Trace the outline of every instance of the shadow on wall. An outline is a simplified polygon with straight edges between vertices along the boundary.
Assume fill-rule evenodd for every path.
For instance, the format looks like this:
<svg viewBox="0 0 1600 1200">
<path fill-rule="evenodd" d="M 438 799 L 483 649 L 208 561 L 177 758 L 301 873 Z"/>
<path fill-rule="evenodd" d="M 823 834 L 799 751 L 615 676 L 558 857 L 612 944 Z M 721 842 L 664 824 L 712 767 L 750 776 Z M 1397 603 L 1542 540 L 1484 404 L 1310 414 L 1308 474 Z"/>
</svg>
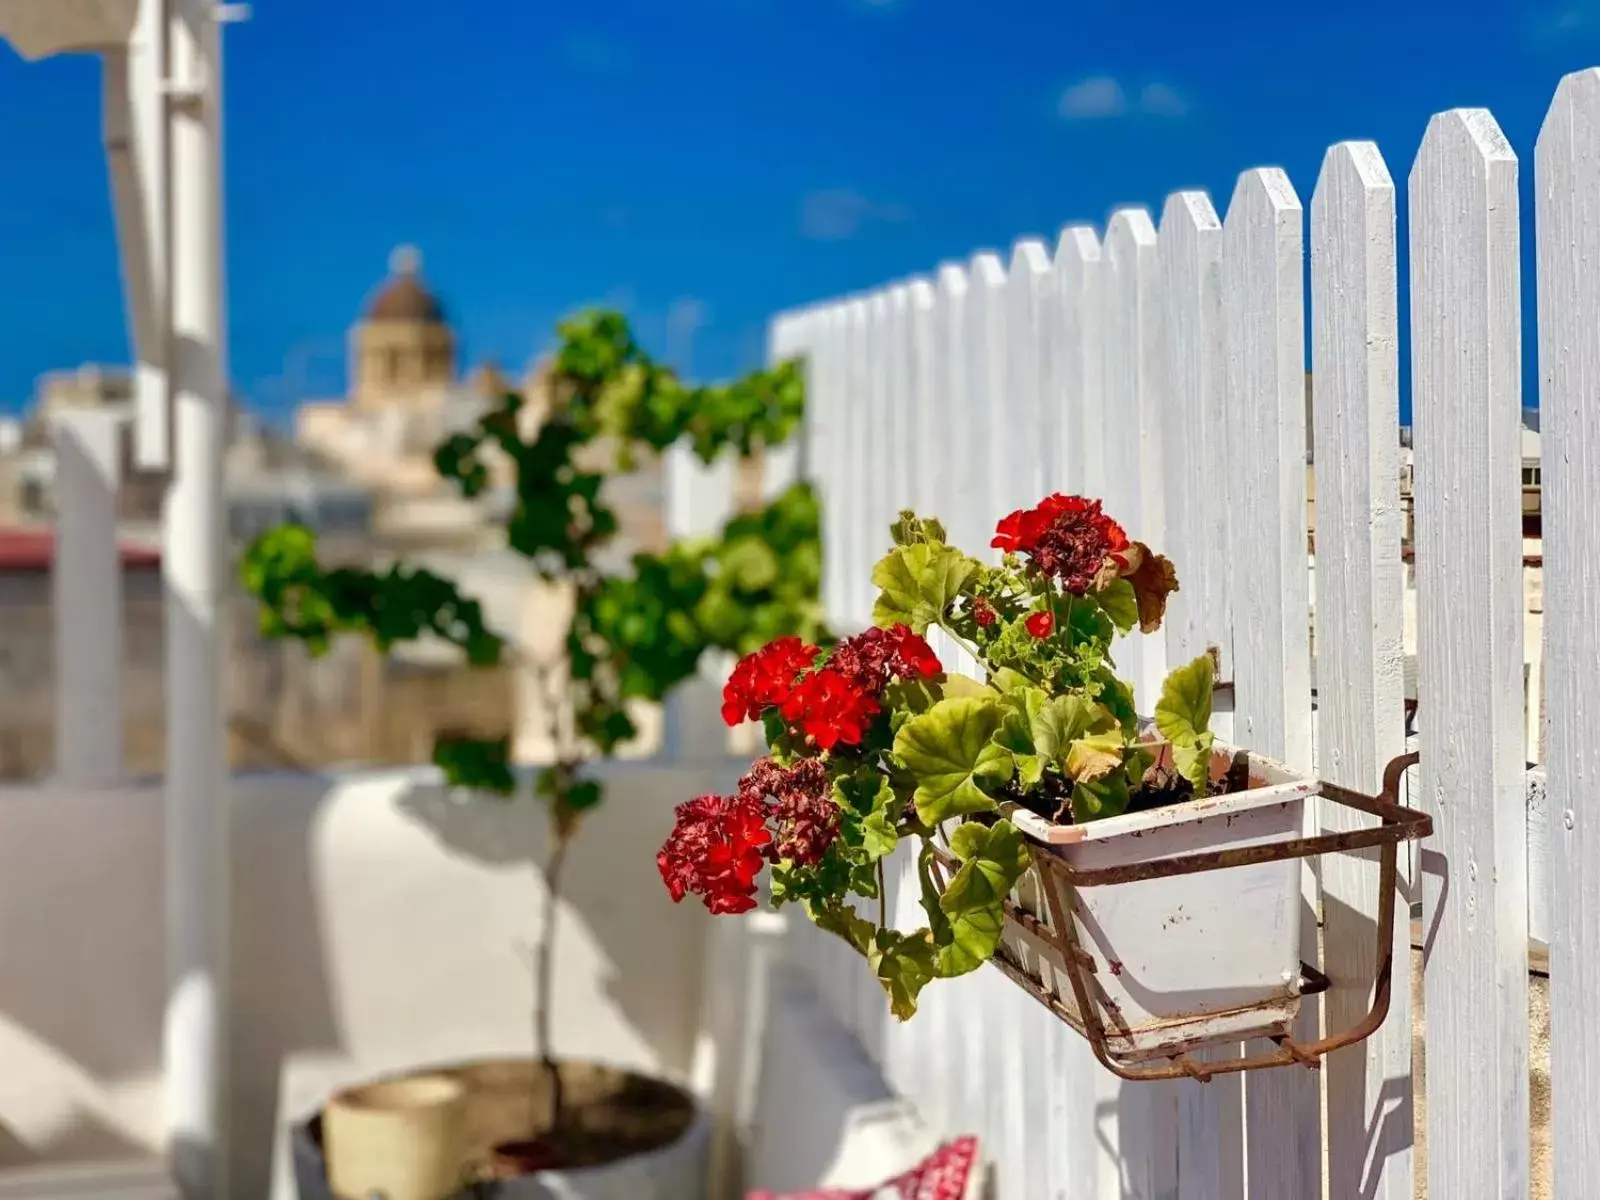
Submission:
<svg viewBox="0 0 1600 1200">
<path fill-rule="evenodd" d="M 161 1119 L 161 1028 L 166 969 L 163 930 L 161 793 L 154 786 L 87 792 L 48 788 L 8 790 L 0 799 L 0 1047 L 7 1069 L 0 1087 L 1 1169 L 32 1163 L 127 1159 L 158 1145 Z M 313 776 L 290 785 L 268 780 L 243 781 L 236 792 L 234 832 L 232 1034 L 234 1062 L 235 1168 L 243 1179 L 264 1177 L 273 1138 L 280 1064 L 291 1054 L 336 1051 L 341 1044 L 330 1004 L 316 900 L 308 871 L 312 832 L 329 786 Z"/>
<path fill-rule="evenodd" d="M 544 814 L 527 797 L 513 803 L 450 796 L 429 771 L 397 770 L 325 778 L 304 774 L 239 777 L 233 789 L 231 1174 L 241 1195 L 291 1197 L 285 1123 L 305 1117 L 333 1087 L 421 1063 L 529 1053 L 531 984 L 526 954 L 544 903 L 530 867 L 545 854 Z M 149 785 L 96 792 L 24 787 L 0 791 L 0 1109 L 0 1168 L 155 1153 L 161 1142 L 161 1033 L 164 984 L 162 793 Z M 622 764 L 605 770 L 612 792 L 574 849 L 562 929 L 555 1029 L 562 1050 L 681 1078 L 688 1070 L 696 1033 L 706 915 L 669 903 L 653 865 L 678 801 L 729 783 L 725 761 L 701 769 Z"/>
<path fill-rule="evenodd" d="M 558 976 L 552 1031 L 559 1052 L 615 1057 L 618 1048 L 595 1042 L 591 1003 L 605 999 L 654 1060 L 622 1065 L 655 1067 L 681 1077 L 690 1067 L 699 1012 L 699 971 L 685 969 L 704 960 L 707 918 L 698 906 L 673 905 L 660 884 L 654 856 L 672 827 L 674 805 L 705 791 L 730 788 L 744 764 L 718 770 L 665 767 L 647 762 L 610 764 L 604 771 L 607 801 L 588 818 L 569 852 L 557 938 Z M 434 783 L 411 788 L 399 801 L 400 809 L 452 855 L 498 870 L 513 868 L 524 880 L 524 900 L 511 914 L 512 925 L 521 925 L 512 950 L 522 971 L 530 972 L 531 946 L 545 918 L 542 870 L 550 849 L 546 809 L 525 791 L 507 801 L 456 795 Z M 531 973 L 514 990 L 531 1002 Z M 528 1035 L 510 1051 L 526 1053 L 531 1049 L 531 1011 Z"/>
</svg>

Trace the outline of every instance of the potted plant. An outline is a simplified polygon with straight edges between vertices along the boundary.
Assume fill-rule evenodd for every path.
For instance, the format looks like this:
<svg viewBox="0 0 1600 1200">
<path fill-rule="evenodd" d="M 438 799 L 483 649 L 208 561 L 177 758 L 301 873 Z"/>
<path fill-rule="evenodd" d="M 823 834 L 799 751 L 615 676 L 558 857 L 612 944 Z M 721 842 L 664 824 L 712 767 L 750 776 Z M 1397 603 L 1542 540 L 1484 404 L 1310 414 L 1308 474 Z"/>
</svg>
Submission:
<svg viewBox="0 0 1600 1200">
<path fill-rule="evenodd" d="M 535 950 L 535 1060 L 428 1067 L 406 1077 L 361 1085 L 335 1097 L 326 1112 L 298 1133 L 298 1172 L 304 1200 L 329 1195 L 320 1136 L 371 1130 L 370 1160 L 395 1161 L 380 1148 L 396 1127 L 437 1129 L 454 1144 L 416 1158 L 427 1167 L 410 1200 L 438 1200 L 440 1164 L 454 1157 L 482 1195 L 531 1191 L 580 1198 L 702 1194 L 707 1125 L 691 1098 L 675 1085 L 595 1063 L 562 1061 L 549 1040 L 557 903 L 569 849 L 604 790 L 590 768 L 637 734 L 627 709 L 637 701 L 657 702 L 696 673 L 707 651 L 743 653 L 782 633 L 821 637 L 819 524 L 815 498 L 803 483 L 727 523 L 720 536 L 677 542 L 661 554 L 637 553 L 623 570 L 606 570 L 602 554 L 619 527 L 603 488 L 608 477 L 632 470 L 639 458 L 687 440 L 703 462 L 730 451 L 747 457 L 788 437 L 801 418 L 804 384 L 792 362 L 719 386 L 690 387 L 648 356 L 617 313 L 596 313 L 564 323 L 552 368 L 548 411 L 533 421 L 514 392 L 491 404 L 473 431 L 452 436 L 435 453 L 435 466 L 467 498 L 484 490 L 493 455 L 510 461 L 516 486 L 506 537 L 544 582 L 563 586 L 572 598 L 572 615 L 559 651 L 547 659 L 522 659 L 537 683 L 554 759 L 537 770 L 532 787 L 550 825 L 545 917 Z M 261 602 L 265 634 L 300 639 L 318 653 L 339 633 L 364 633 L 382 649 L 429 634 L 454 644 L 475 664 L 493 665 L 506 653 L 502 639 L 486 627 L 480 607 L 445 578 L 400 564 L 382 571 L 320 566 L 312 532 L 289 524 L 254 541 L 241 564 L 247 590 Z M 433 756 L 449 785 L 503 797 L 519 791 L 507 738 L 441 737 Z"/>
<path fill-rule="evenodd" d="M 1209 1074 L 1188 1056 L 1197 1047 L 1261 1036 L 1285 1041 L 1309 978 L 1300 960 L 1300 857 L 1345 846 L 1301 837 L 1305 798 L 1327 787 L 1274 761 L 1217 744 L 1209 728 L 1215 666 L 1205 654 L 1171 672 L 1146 722 L 1111 657 L 1118 637 L 1157 630 L 1178 580 L 1172 562 L 1128 537 L 1096 500 L 1057 494 L 1000 520 L 992 543 L 1004 556 L 990 566 L 949 545 L 940 522 L 903 512 L 892 530 L 894 548 L 874 566 L 874 627 L 825 649 L 794 636 L 777 640 L 738 663 L 724 691 L 726 721 L 762 720 L 770 749 L 730 797 L 704 796 L 683 804 L 657 864 L 674 901 L 695 893 L 714 914 L 753 907 L 763 871 L 773 906 L 795 903 L 866 958 L 896 1018 L 910 1018 L 927 983 L 970 972 L 992 958 L 1053 1011 L 1088 1035 L 1104 1063 L 1135 1078 L 1128 1065 L 1151 1059 L 1181 1060 L 1165 1073 Z M 903 847 L 910 854 L 927 924 L 912 931 L 892 927 L 885 912 L 885 861 Z M 1381 816 L 1384 828 L 1358 844 L 1387 844 L 1391 909 L 1394 842 L 1427 829 L 1336 788 L 1338 798 Z M 963 651 L 982 678 L 945 672 L 924 636 L 936 626 Z M 1291 1042 L 1269 1065 L 1297 1061 Z"/>
</svg>

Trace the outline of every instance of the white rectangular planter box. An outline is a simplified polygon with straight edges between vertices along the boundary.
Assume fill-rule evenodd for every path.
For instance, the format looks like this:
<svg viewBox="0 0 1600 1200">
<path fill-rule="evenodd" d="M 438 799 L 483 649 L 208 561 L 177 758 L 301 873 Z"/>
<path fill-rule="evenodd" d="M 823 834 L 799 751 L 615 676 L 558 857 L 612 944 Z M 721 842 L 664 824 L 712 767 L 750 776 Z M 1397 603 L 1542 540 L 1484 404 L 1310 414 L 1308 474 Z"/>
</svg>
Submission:
<svg viewBox="0 0 1600 1200">
<path fill-rule="evenodd" d="M 1039 862 L 1050 854 L 1081 870 L 1124 866 L 1181 856 L 1277 843 L 1303 836 L 1306 798 L 1319 792 L 1319 782 L 1273 761 L 1250 754 L 1248 790 L 1077 825 L 1057 825 L 1022 808 L 1006 813 L 1029 841 L 1036 860 L 1012 896 L 1016 905 L 1053 933 L 1052 910 L 1070 914 L 1086 963 L 1091 1001 L 1098 1009 L 1110 1056 L 1130 1064 L 1213 1044 L 1289 1033 L 1299 1008 L 1302 973 L 1301 919 L 1303 859 L 1295 858 L 1073 889 Z M 1061 947 L 1008 916 L 1001 952 L 1081 1029 L 1083 1022 Z M 1213 775 L 1225 773 L 1236 751 L 1219 745 L 1213 752 Z M 1044 887 L 1055 887 L 1059 903 L 1050 905 Z"/>
</svg>

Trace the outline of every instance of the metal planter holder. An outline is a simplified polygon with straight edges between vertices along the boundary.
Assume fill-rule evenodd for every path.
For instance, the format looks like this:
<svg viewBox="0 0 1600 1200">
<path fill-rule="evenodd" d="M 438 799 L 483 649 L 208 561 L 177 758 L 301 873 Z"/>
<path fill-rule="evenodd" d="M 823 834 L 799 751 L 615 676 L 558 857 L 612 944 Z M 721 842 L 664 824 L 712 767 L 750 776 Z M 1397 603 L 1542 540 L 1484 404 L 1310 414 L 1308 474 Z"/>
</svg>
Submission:
<svg viewBox="0 0 1600 1200">
<path fill-rule="evenodd" d="M 1040 977 L 1022 967 L 1003 946 L 992 961 L 1022 989 L 1089 1040 L 1097 1059 L 1116 1076 L 1137 1082 L 1190 1077 L 1203 1083 L 1218 1075 L 1296 1065 L 1316 1069 L 1325 1055 L 1369 1038 L 1388 1016 L 1392 985 L 1397 856 L 1400 843 L 1425 838 L 1433 831 L 1430 815 L 1397 803 L 1399 785 L 1404 772 L 1419 760 L 1415 752 L 1393 759 L 1385 769 L 1383 790 L 1374 797 L 1322 781 L 1317 791 L 1323 799 L 1377 818 L 1379 825 L 1343 833 L 1290 838 L 1262 844 L 1149 859 L 1117 866 L 1084 868 L 1048 851 L 1034 854 L 1036 867 L 1055 885 L 1039 888 L 1046 902 L 1047 923 L 1009 899 L 1004 903 L 1006 919 L 1058 952 L 1077 1010 L 1053 996 Z M 1379 849 L 1377 944 L 1371 1005 L 1366 1016 L 1346 1029 L 1304 1044 L 1281 1032 L 1262 1035 L 1275 1048 L 1243 1057 L 1202 1060 L 1195 1053 L 1213 1046 L 1238 1046 L 1240 1037 L 1191 1038 L 1155 1054 L 1121 1054 L 1111 1044 L 1113 1037 L 1126 1042 L 1132 1033 L 1114 1003 L 1108 1005 L 1095 958 L 1082 946 L 1074 914 L 1080 911 L 1079 889 L 1106 887 L 1369 849 Z M 1332 984 L 1325 974 L 1302 961 L 1295 993 L 1301 996 L 1326 991 Z M 935 880 L 940 889 L 960 864 L 944 846 L 934 845 Z"/>
</svg>

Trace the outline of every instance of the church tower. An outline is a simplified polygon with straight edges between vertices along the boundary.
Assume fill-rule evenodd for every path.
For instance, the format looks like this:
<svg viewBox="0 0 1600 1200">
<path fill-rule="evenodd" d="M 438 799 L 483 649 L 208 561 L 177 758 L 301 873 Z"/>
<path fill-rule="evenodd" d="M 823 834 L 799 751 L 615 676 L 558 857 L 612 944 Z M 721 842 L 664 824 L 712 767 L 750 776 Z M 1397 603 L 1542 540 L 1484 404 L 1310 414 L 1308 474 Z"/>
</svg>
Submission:
<svg viewBox="0 0 1600 1200">
<path fill-rule="evenodd" d="M 421 406 L 437 402 L 439 390 L 452 384 L 456 375 L 456 339 L 438 299 L 421 280 L 421 257 L 413 246 L 401 246 L 391 254 L 389 274 L 350 333 L 352 398 L 357 409 Z"/>
</svg>

